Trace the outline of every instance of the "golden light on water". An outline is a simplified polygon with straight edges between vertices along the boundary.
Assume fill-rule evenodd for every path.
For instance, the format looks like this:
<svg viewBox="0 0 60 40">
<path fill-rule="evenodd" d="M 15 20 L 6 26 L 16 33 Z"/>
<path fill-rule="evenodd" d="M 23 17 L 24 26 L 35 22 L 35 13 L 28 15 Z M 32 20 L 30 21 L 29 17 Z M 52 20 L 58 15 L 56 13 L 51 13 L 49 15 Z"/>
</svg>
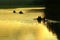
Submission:
<svg viewBox="0 0 60 40">
<path fill-rule="evenodd" d="M 40 24 L 35 20 L 32 19 L 39 17 L 38 16 L 44 17 L 44 12 L 38 12 L 28 13 L 27 11 L 31 9 L 42 9 L 40 8 L 17 8 L 15 9 L 1 9 L 0 12 L 1 12 L 0 15 L 0 40 L 52 40 L 50 39 L 55 40 L 57 40 L 55 35 L 53 36 L 54 35 L 50 32 L 48 30 L 45 24 L 44 23 L 40 23 Z M 20 14 L 18 13 L 21 9 L 24 13 L 25 14 Z M 16 13 L 13 13 L 13 10 L 16 10 Z"/>
</svg>

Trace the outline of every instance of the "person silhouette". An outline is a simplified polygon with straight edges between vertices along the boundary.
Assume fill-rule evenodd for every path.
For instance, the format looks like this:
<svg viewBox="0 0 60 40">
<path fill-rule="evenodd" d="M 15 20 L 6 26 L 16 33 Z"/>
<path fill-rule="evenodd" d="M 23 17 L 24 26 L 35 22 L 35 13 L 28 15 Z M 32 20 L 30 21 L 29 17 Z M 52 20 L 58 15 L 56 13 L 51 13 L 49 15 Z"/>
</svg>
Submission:
<svg viewBox="0 0 60 40">
<path fill-rule="evenodd" d="M 19 11 L 19 14 L 23 14 L 23 12 L 21 11 Z"/>
<path fill-rule="evenodd" d="M 16 13 L 15 9 L 13 12 L 14 13 Z"/>
<path fill-rule="evenodd" d="M 45 24 L 45 18 L 41 18 L 41 16 L 39 16 L 35 19 L 33 20 L 37 20 L 39 24 L 40 23 L 41 23 L 42 20 Z"/>
<path fill-rule="evenodd" d="M 41 20 L 42 20 L 41 16 L 38 16 L 37 20 L 39 24 L 40 22 L 41 24 Z"/>
</svg>

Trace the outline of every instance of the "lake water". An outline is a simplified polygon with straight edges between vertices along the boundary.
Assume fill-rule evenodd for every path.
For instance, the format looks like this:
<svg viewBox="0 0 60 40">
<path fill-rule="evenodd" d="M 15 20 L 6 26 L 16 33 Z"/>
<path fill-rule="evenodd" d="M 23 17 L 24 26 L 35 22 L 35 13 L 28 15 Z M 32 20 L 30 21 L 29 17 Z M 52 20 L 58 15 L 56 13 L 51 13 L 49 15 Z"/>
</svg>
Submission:
<svg viewBox="0 0 60 40">
<path fill-rule="evenodd" d="M 36 12 L 28 12 L 28 10 L 35 9 L 44 9 L 44 7 L 40 8 L 42 7 L 38 8 L 22 8 L 8 9 L 0 9 L 0 40 L 57 40 L 56 35 L 54 35 L 51 31 L 50 33 L 46 27 L 47 25 L 42 22 L 40 23 L 37 22 L 37 20 L 33 20 L 33 19 L 39 17 L 37 16 L 41 16 L 43 19 L 44 15 L 44 12 L 42 11 L 38 12 L 34 11 Z M 23 11 L 23 14 L 19 14 L 19 11 Z M 15 12 L 17 13 L 13 13 L 13 10 L 17 11 Z"/>
</svg>

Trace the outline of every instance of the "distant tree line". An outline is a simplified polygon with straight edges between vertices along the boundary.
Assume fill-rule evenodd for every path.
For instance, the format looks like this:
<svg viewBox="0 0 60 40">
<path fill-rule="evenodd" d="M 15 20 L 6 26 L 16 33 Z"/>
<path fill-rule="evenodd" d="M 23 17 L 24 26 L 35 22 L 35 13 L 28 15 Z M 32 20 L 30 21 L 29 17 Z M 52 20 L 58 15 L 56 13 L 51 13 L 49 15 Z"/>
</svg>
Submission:
<svg viewBox="0 0 60 40">
<path fill-rule="evenodd" d="M 20 6 L 27 5 L 25 6 L 31 5 L 29 6 L 35 5 L 35 6 L 39 5 L 37 6 L 42 5 L 46 5 L 44 4 L 45 0 L 0 0 L 0 6 L 17 6 L 15 5 Z"/>
</svg>

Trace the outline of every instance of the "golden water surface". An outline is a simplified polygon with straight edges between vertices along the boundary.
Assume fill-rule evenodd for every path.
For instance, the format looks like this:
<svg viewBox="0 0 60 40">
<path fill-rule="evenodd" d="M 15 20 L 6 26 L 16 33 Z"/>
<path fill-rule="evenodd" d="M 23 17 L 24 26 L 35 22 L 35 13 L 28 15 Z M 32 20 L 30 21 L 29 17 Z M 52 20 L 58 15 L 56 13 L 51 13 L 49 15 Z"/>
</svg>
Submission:
<svg viewBox="0 0 60 40">
<path fill-rule="evenodd" d="M 33 19 L 39 17 L 37 16 L 41 16 L 43 19 L 44 15 L 44 12 L 28 12 L 28 10 L 35 9 L 44 9 L 44 7 L 40 8 L 42 7 L 37 7 L 39 8 L 22 8 L 8 9 L 0 9 L 0 40 L 57 40 L 56 36 L 51 33 L 53 32 L 49 32 L 46 26 L 48 26 L 43 23 L 44 22 L 38 23 L 37 20 L 33 20 Z M 23 11 L 24 14 L 19 14 L 19 11 Z M 13 10 L 17 11 L 15 12 L 17 13 L 13 13 Z"/>
</svg>

